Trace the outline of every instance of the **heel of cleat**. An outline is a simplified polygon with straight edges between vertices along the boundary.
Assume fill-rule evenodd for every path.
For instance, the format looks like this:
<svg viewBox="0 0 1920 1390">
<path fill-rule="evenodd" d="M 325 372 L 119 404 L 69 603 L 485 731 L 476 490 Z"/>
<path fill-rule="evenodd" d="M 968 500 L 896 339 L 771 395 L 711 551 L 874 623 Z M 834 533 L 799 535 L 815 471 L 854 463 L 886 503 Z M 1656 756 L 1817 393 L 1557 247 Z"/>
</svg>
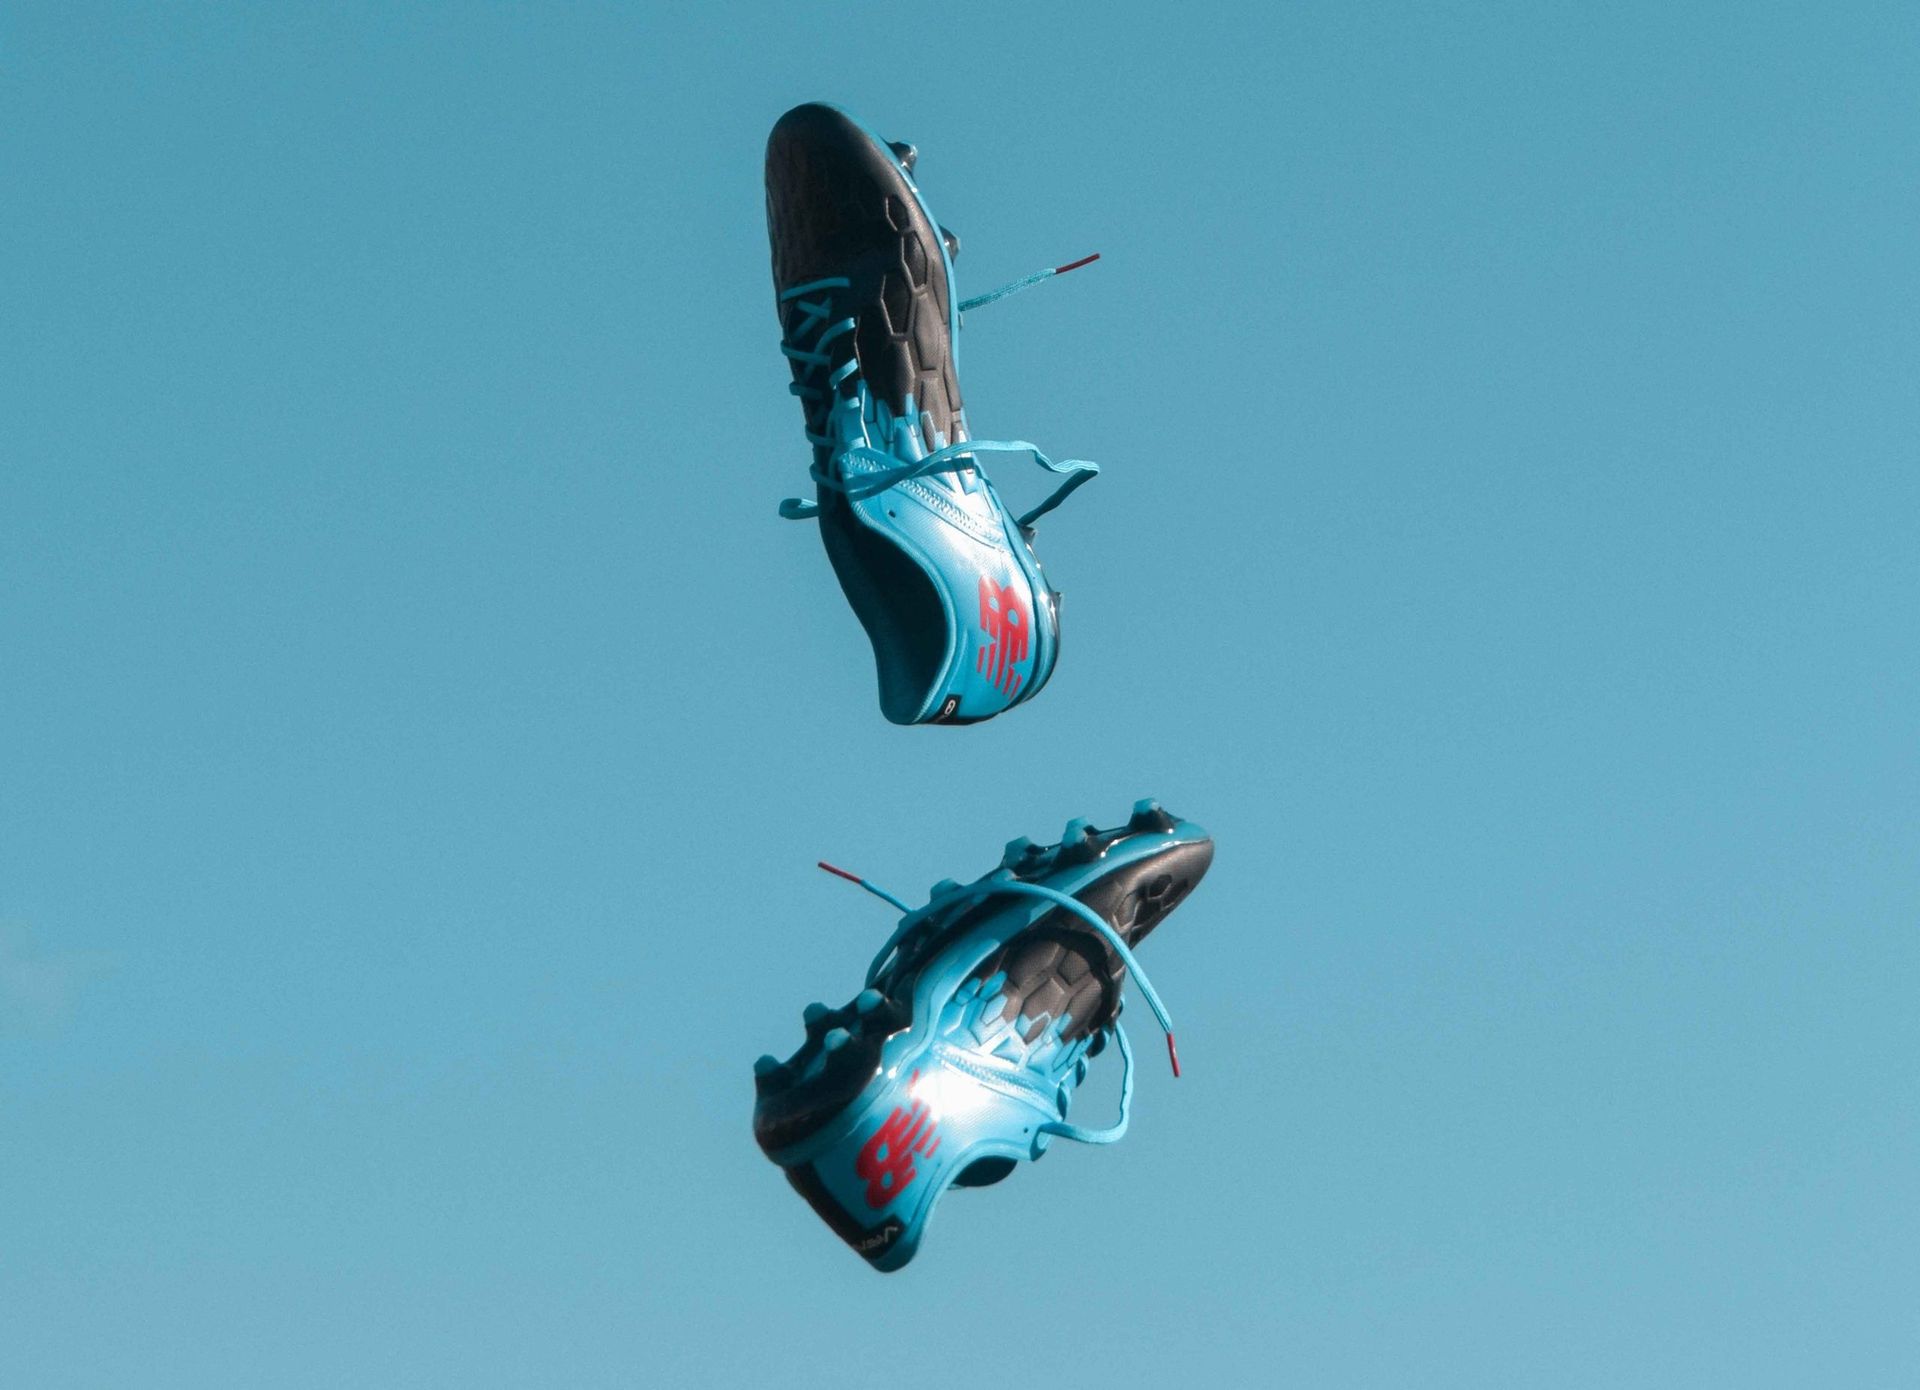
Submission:
<svg viewBox="0 0 1920 1390">
<path fill-rule="evenodd" d="M 754 1129 L 763 1149 L 771 1153 L 825 1121 L 857 1095 L 877 1073 L 883 1043 L 911 1022 L 911 1009 L 870 986 L 837 1010 L 817 1001 L 802 1012 L 806 1036 L 797 1050 L 783 1062 L 768 1054 L 754 1063 L 756 1097 Z"/>
</svg>

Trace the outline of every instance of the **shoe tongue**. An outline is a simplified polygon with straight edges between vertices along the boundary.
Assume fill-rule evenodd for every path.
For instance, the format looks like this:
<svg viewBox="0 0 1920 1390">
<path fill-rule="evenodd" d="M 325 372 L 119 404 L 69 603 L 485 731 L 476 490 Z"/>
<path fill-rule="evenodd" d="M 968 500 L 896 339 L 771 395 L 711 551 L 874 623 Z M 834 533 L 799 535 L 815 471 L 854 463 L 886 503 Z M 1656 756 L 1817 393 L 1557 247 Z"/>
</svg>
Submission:
<svg viewBox="0 0 1920 1390">
<path fill-rule="evenodd" d="M 940 449 L 963 439 L 951 439 L 938 430 L 930 413 L 916 408 L 915 400 L 909 395 L 904 403 L 906 409 L 897 416 L 885 402 L 874 402 L 872 426 L 869 431 L 875 444 L 893 454 L 903 462 L 915 462 Z M 974 471 L 970 465 L 965 472 L 970 474 Z M 944 476 L 958 477 L 957 473 Z"/>
</svg>

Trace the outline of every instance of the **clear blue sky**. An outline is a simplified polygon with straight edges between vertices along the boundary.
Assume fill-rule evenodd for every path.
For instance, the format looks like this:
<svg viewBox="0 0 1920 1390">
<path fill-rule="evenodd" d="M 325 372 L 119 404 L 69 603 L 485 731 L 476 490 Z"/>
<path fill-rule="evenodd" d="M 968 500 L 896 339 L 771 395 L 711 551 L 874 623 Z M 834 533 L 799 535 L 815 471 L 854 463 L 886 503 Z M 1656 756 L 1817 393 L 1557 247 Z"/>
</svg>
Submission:
<svg viewBox="0 0 1920 1390">
<path fill-rule="evenodd" d="M 1920 1382 L 1920 650 L 1920 19 L 1910 5 L 985 5 L 104 7 L 15 4 L 0 29 L 0 1385 L 26 1387 L 771 1385 L 851 1377 L 1083 1386 L 1896 1386 Z M 828 856 L 907 894 L 1150 793 L 1214 830 L 1217 867 L 1147 953 L 1180 1026 L 1185 1079 L 1148 1069 L 1125 1145 L 1058 1152 L 994 1191 L 955 1195 L 908 1272 L 878 1278 L 832 1239 L 750 1141 L 751 1059 L 794 1046 L 809 999 L 844 1000 L 890 920 L 810 865 Z M 963 235 L 967 292 L 1097 249 L 1101 265 L 975 316 L 962 365 L 975 428 L 1103 462 L 1105 475 L 1043 526 L 1041 551 L 1067 598 L 1063 663 L 1044 698 L 982 728 L 896 730 L 879 719 L 866 648 L 810 528 L 775 518 L 807 464 L 771 305 L 759 169 L 766 128 L 802 99 L 836 99 L 918 146 L 933 208 Z"/>
</svg>

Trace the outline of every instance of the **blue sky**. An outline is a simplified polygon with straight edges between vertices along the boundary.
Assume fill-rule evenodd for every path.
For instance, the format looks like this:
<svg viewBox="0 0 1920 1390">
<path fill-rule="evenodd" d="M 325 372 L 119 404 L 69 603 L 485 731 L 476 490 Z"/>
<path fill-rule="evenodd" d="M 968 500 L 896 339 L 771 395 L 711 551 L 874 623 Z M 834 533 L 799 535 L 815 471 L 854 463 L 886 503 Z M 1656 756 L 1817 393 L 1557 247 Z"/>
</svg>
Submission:
<svg viewBox="0 0 1920 1390">
<path fill-rule="evenodd" d="M 848 1376 L 1007 1374 L 1065 1385 L 1894 1385 L 1920 1380 L 1920 934 L 1920 560 L 1917 17 L 1904 5 L 316 7 L 24 5 L 0 31 L 0 1384 L 29 1386 L 748 1385 Z M 847 998 L 889 919 L 810 865 L 825 856 L 907 894 L 1150 793 L 1215 832 L 1215 871 L 1148 950 L 1180 1029 L 1185 1078 L 1143 1074 L 1132 1135 L 1111 1151 L 1060 1151 L 992 1191 L 955 1195 L 908 1272 L 874 1276 L 797 1201 L 750 1141 L 751 1059 L 795 1045 L 805 1002 Z M 804 99 L 835 99 L 918 147 L 933 209 L 962 235 L 965 293 L 1096 250 L 1101 265 L 974 316 L 962 371 L 975 429 L 1102 462 L 1105 475 L 1042 525 L 1041 552 L 1066 597 L 1063 661 L 1044 698 L 984 727 L 898 730 L 879 720 L 866 648 L 810 528 L 775 518 L 807 464 L 771 302 L 759 177 L 765 129 Z M 1044 484 L 996 469 L 1017 500 Z"/>
</svg>

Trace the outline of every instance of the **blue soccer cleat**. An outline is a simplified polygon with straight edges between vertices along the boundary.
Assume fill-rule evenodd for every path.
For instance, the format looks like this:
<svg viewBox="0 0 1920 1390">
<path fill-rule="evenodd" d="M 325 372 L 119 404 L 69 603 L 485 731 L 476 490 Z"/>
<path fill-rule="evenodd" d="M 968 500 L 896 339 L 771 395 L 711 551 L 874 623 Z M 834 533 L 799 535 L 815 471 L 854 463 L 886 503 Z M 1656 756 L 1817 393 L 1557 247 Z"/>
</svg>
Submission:
<svg viewBox="0 0 1920 1390">
<path fill-rule="evenodd" d="M 912 910 L 865 881 L 823 864 L 900 907 L 905 915 L 870 967 L 863 990 L 842 1009 L 815 1003 L 805 1010 L 806 1043 L 784 1063 L 768 1055 L 756 1063 L 755 1137 L 831 1229 L 879 1270 L 894 1271 L 912 1259 L 940 1196 L 951 1186 L 983 1186 L 1006 1177 L 1021 1159 L 1039 1159 L 1054 1136 L 1090 1143 L 1112 1143 L 1127 1129 L 1132 1092 L 1132 1054 L 1118 1020 L 1129 972 L 1166 1032 L 1175 1075 L 1179 1073 L 1170 1020 L 1131 952 L 1189 893 L 1212 863 L 1213 843 L 1204 831 L 1143 800 L 1124 827 L 1103 832 L 1073 820 L 1059 846 L 1043 849 L 1023 839 L 1010 844 L 1001 867 L 969 885 L 937 884 L 926 907 Z M 1066 1118 L 1076 1087 L 1109 1040 L 1117 1042 L 1123 1066 L 1119 1121 L 1105 1130 L 1079 1126 Z"/>
<path fill-rule="evenodd" d="M 1032 548 L 1032 523 L 1099 470 L 1085 461 L 1054 462 L 1025 441 L 970 440 L 955 369 L 960 313 L 1092 260 L 1047 270 L 967 302 L 956 300 L 952 281 L 959 240 L 937 225 L 914 181 L 914 148 L 882 140 L 836 107 L 808 103 L 783 115 L 769 138 L 766 166 L 768 223 L 783 341 L 812 446 L 816 501 L 789 499 L 780 512 L 791 519 L 817 518 L 831 563 L 873 646 L 882 711 L 892 723 L 964 723 L 986 719 L 1036 695 L 1052 673 L 1059 647 L 1059 595 L 1047 583 Z M 1044 503 L 1016 519 L 979 466 L 987 453 L 1025 453 L 1066 480 Z"/>
</svg>

